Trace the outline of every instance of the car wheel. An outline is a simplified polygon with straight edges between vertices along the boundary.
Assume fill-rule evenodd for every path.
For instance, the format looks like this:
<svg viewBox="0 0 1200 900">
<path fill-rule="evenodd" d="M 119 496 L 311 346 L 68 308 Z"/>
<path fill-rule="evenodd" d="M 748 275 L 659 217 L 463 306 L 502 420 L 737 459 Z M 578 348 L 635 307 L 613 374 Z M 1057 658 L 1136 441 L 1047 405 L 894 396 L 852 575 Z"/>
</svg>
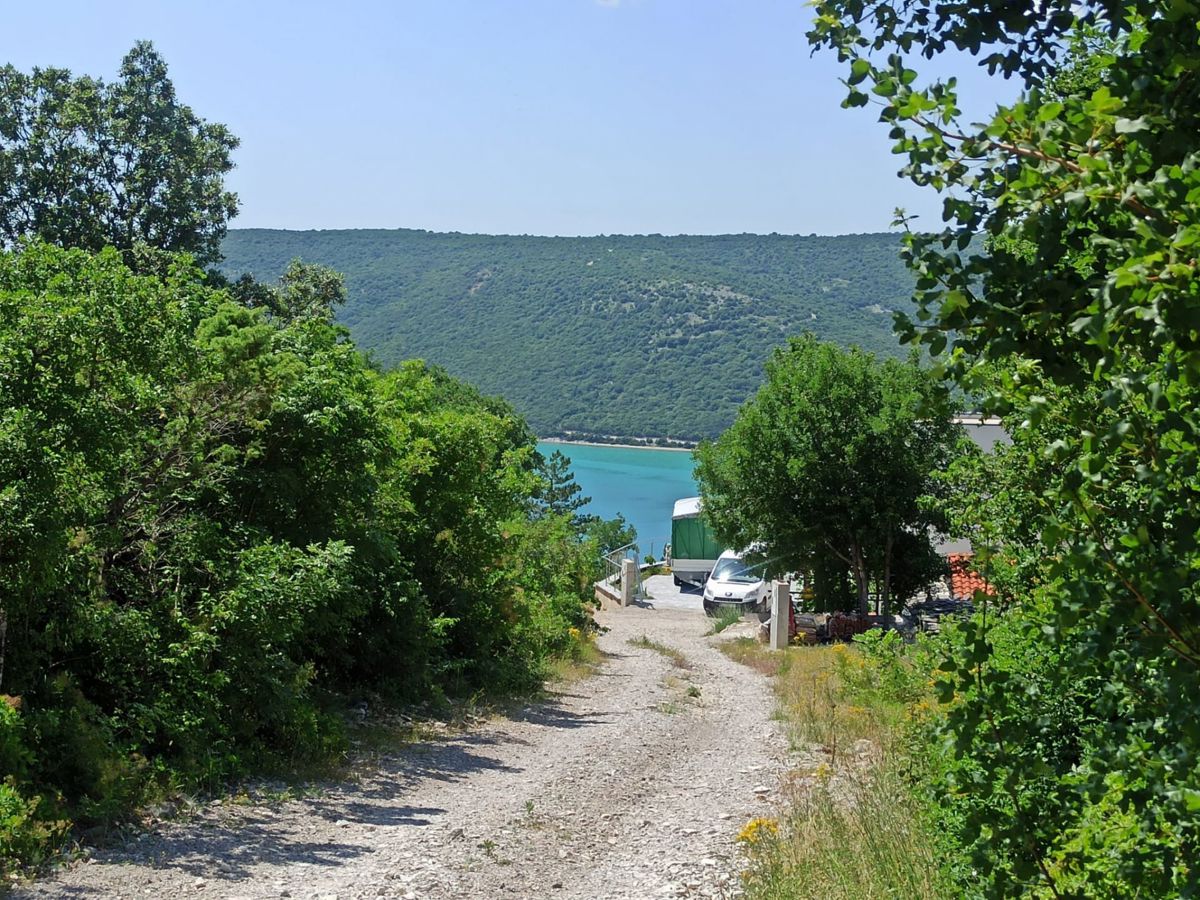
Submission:
<svg viewBox="0 0 1200 900">
<path fill-rule="evenodd" d="M 676 587 L 683 587 L 683 582 L 677 575 L 673 575 L 673 582 Z"/>
</svg>

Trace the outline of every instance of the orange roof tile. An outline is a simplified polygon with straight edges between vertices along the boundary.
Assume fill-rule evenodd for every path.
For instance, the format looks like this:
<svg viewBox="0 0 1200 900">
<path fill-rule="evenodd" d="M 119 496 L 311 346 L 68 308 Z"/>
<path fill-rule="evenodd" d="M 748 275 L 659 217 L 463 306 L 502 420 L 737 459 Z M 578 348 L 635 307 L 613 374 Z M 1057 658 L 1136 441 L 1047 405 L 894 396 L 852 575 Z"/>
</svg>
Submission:
<svg viewBox="0 0 1200 900">
<path fill-rule="evenodd" d="M 973 554 L 965 553 L 951 554 L 948 557 L 951 575 L 951 596 L 970 598 L 978 591 L 990 596 L 994 594 L 994 590 L 990 586 L 969 564 Z"/>
</svg>

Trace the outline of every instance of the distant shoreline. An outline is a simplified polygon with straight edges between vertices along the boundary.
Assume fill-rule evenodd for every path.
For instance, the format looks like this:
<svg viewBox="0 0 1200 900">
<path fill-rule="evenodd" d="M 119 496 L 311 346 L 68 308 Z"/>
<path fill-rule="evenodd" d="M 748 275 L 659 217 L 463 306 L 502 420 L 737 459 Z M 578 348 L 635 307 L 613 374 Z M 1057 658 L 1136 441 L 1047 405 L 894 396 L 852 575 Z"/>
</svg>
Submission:
<svg viewBox="0 0 1200 900">
<path fill-rule="evenodd" d="M 662 450 L 676 452 L 691 452 L 696 448 L 692 446 L 667 446 L 648 444 L 638 444 L 616 443 L 570 439 L 558 437 L 539 437 L 537 441 L 544 443 L 600 447 L 610 447 L 628 449 L 653 450 Z"/>
</svg>

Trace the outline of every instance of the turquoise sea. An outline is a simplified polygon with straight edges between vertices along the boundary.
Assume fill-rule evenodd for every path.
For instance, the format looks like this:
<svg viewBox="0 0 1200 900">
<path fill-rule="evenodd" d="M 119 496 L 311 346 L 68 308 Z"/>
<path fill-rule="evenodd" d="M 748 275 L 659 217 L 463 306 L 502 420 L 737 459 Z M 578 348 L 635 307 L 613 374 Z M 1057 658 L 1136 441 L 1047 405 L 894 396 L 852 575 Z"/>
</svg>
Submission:
<svg viewBox="0 0 1200 900">
<path fill-rule="evenodd" d="M 550 443 L 539 443 L 538 448 L 547 457 L 556 449 L 570 458 L 572 471 L 584 494 L 593 498 L 585 511 L 609 519 L 620 513 L 636 527 L 640 552 L 661 557 L 664 544 L 670 540 L 671 516 L 675 499 L 698 495 L 698 490 L 692 476 L 693 462 L 690 452 L 653 449 Z"/>
</svg>

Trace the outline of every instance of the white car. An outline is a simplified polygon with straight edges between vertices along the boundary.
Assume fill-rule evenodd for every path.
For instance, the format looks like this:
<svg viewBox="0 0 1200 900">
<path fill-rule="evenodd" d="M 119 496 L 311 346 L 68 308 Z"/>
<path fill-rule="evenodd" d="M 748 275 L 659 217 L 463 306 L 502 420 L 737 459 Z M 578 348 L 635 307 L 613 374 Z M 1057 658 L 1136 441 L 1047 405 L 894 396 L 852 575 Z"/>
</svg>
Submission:
<svg viewBox="0 0 1200 900">
<path fill-rule="evenodd" d="M 714 616 L 726 608 L 739 608 L 744 613 L 763 613 L 769 610 L 769 588 L 762 576 L 744 562 L 742 554 L 727 549 L 718 559 L 704 586 L 703 605 L 705 612 Z"/>
</svg>

